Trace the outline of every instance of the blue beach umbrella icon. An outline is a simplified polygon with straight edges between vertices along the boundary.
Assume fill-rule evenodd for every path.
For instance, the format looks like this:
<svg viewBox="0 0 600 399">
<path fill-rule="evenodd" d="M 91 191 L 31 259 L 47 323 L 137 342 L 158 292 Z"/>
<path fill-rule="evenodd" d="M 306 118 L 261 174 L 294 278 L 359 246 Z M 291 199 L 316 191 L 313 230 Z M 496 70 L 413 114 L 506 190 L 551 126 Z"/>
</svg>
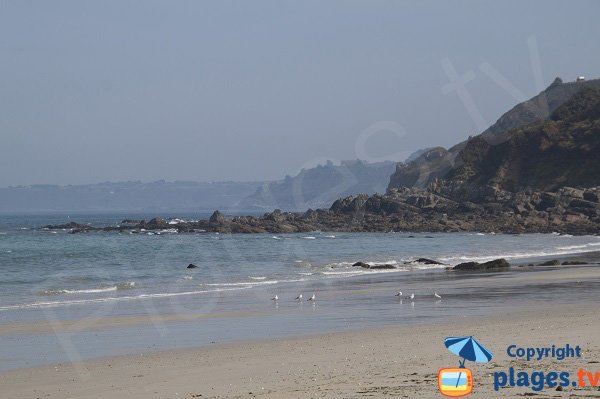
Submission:
<svg viewBox="0 0 600 399">
<path fill-rule="evenodd" d="M 462 337 L 449 337 L 444 340 L 444 343 L 447 349 L 454 354 L 459 356 L 463 359 L 459 363 L 461 368 L 465 368 L 464 364 L 466 360 L 484 363 L 488 362 L 492 359 L 493 354 L 476 340 L 471 336 L 464 336 Z M 457 381 L 457 387 L 460 380 L 461 373 L 460 372 Z"/>
</svg>

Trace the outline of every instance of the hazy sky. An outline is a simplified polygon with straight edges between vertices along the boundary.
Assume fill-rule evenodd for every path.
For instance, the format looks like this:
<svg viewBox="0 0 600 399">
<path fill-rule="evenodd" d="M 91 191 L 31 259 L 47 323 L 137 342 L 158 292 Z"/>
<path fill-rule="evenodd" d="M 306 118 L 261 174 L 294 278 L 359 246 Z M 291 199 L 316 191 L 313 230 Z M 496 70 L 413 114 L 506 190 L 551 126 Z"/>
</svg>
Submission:
<svg viewBox="0 0 600 399">
<path fill-rule="evenodd" d="M 281 1 L 50 1 L 0 0 L 0 186 L 40 183 L 72 184 L 130 180 L 274 180 L 326 159 L 401 159 L 418 148 L 436 145 L 450 146 L 490 124 L 522 98 L 533 96 L 559 75 L 567 82 L 579 75 L 600 78 L 600 1 Z M 448 85 L 454 70 L 465 84 L 461 92 Z"/>
</svg>

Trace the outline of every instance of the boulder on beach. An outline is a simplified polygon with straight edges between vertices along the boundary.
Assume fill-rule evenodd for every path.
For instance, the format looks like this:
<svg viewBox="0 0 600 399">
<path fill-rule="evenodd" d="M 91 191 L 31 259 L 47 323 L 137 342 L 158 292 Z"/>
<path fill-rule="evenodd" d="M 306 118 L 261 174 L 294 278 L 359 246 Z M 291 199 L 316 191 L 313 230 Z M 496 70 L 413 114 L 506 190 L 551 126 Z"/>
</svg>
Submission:
<svg viewBox="0 0 600 399">
<path fill-rule="evenodd" d="M 187 269 L 191 269 L 199 267 L 191 263 L 187 266 Z"/>
<path fill-rule="evenodd" d="M 505 259 L 501 258 L 502 259 L 497 259 L 490 261 L 482 263 L 476 262 L 467 262 L 457 265 L 452 269 L 455 270 L 478 271 L 485 270 L 502 269 L 509 268 L 510 265 Z"/>
<path fill-rule="evenodd" d="M 359 267 L 368 268 L 370 268 L 370 265 L 364 262 L 360 261 L 355 263 L 351 266 Z"/>
</svg>

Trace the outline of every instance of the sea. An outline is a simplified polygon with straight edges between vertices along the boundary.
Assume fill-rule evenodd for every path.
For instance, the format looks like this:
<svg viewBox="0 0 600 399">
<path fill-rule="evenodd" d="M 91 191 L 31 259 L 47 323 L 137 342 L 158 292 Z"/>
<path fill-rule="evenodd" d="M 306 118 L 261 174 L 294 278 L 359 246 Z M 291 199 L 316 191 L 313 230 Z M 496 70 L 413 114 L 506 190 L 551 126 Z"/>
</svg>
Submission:
<svg viewBox="0 0 600 399">
<path fill-rule="evenodd" d="M 562 287 L 510 285 L 510 277 L 517 273 L 534 273 L 545 268 L 526 266 L 547 259 L 590 253 L 600 250 L 600 237 L 553 234 L 506 235 L 489 232 L 459 233 L 348 233 L 317 231 L 293 234 L 252 234 L 176 233 L 179 220 L 196 220 L 210 216 L 204 213 L 172 214 L 60 214 L 0 215 L 0 370 L 80 360 L 104 356 L 262 339 L 268 339 L 374 327 L 429 322 L 433 320 L 489 314 L 528 303 L 551 300 Z M 71 234 L 69 230 L 54 231 L 42 226 L 73 221 L 100 226 L 117 225 L 124 219 L 149 219 L 158 216 L 170 222 L 172 228 L 135 234 L 111 232 L 94 232 Z M 480 286 L 481 274 L 448 272 L 447 268 L 462 262 L 490 260 L 504 258 L 523 267 L 487 274 L 507 283 Z M 578 295 L 599 298 L 599 281 L 578 281 Z M 391 270 L 370 270 L 352 265 L 358 261 L 396 266 Z M 414 263 L 420 257 L 434 259 L 443 265 Z M 316 301 L 306 301 L 315 293 Z M 406 298 L 414 292 L 416 300 Z"/>
</svg>

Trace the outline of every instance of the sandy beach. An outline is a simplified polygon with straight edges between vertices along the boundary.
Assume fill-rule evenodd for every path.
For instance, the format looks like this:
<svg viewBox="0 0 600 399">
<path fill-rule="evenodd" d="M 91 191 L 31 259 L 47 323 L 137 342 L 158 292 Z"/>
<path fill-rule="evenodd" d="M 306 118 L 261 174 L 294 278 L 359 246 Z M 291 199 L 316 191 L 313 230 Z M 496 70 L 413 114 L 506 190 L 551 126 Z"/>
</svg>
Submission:
<svg viewBox="0 0 600 399">
<path fill-rule="evenodd" d="M 508 387 L 494 392 L 492 373 L 496 370 L 505 370 L 512 366 L 522 371 L 549 370 L 576 372 L 581 367 L 597 372 L 600 355 L 600 320 L 597 305 L 561 305 L 559 300 L 543 308 L 489 317 L 480 317 L 443 323 L 373 329 L 306 337 L 223 345 L 183 350 L 103 358 L 90 361 L 7 371 L 0 374 L 3 398 L 225 398 L 261 397 L 268 398 L 352 398 L 375 397 L 434 398 L 441 397 L 437 389 L 437 373 L 440 368 L 457 366 L 457 358 L 445 349 L 443 339 L 447 336 L 474 335 L 494 353 L 495 357 L 488 364 L 471 364 L 475 382 L 473 397 L 513 397 L 536 394 L 529 388 Z M 567 344 L 582 346 L 582 358 L 538 362 L 512 359 L 505 352 L 510 344 L 526 347 L 561 345 Z M 561 393 L 549 388 L 539 393 L 543 397 L 600 397 L 599 388 L 579 388 L 567 387 Z"/>
</svg>

